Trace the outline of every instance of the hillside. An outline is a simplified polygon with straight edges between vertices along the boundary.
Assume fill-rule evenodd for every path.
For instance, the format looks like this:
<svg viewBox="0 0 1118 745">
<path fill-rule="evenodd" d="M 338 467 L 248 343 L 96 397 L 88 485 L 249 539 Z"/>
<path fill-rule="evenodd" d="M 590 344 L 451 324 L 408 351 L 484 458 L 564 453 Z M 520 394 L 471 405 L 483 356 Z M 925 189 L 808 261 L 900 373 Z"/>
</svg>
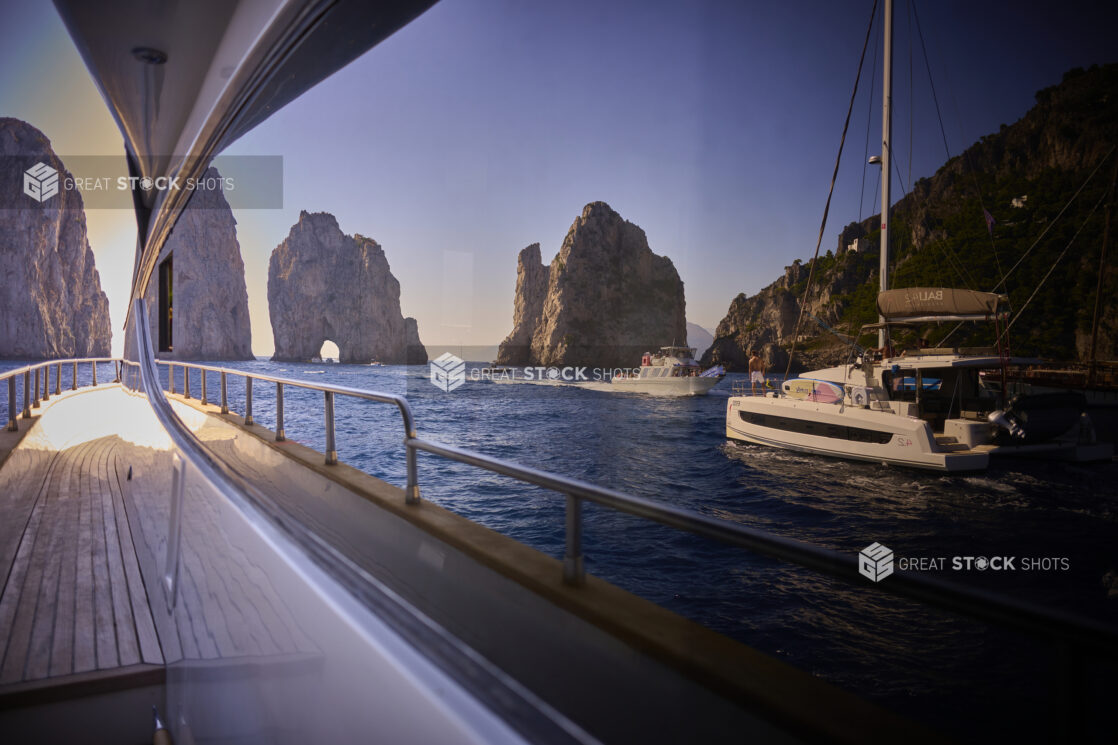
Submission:
<svg viewBox="0 0 1118 745">
<path fill-rule="evenodd" d="M 933 177 L 918 180 L 892 210 L 891 286 L 949 286 L 991 291 L 1007 275 L 1004 289 L 1016 314 L 1049 271 L 1053 272 L 1013 327 L 1010 338 L 1014 353 L 1080 361 L 1088 355 L 1106 207 L 1105 198 L 1118 161 L 1118 64 L 1068 71 L 1060 84 L 1037 92 L 1035 106 L 1019 121 L 985 137 L 942 166 Z M 722 363 L 741 371 L 751 348 L 760 350 L 771 366 L 784 369 L 812 262 L 795 261 L 780 278 L 753 296 L 737 295 L 717 329 L 715 343 L 704 356 L 704 364 Z M 876 318 L 880 215 L 849 225 L 839 234 L 837 247 L 821 257 L 806 309 L 839 332 L 853 335 Z M 1118 306 L 1115 302 L 1118 214 L 1113 215 L 1104 284 L 1098 356 L 1105 361 L 1118 358 Z M 846 357 L 847 346 L 806 315 L 796 353 L 796 368 L 838 363 Z M 921 335 L 936 345 L 954 326 L 944 325 L 894 334 L 899 344 L 914 344 Z M 951 344 L 981 344 L 993 341 L 992 329 L 966 326 L 952 337 Z M 1097 167 L 1095 174 L 1061 217 L 1060 212 Z M 995 220 L 991 238 L 983 213 L 983 204 Z M 872 335 L 860 336 L 862 345 L 872 344 Z M 859 238 L 858 251 L 845 250 Z"/>
</svg>

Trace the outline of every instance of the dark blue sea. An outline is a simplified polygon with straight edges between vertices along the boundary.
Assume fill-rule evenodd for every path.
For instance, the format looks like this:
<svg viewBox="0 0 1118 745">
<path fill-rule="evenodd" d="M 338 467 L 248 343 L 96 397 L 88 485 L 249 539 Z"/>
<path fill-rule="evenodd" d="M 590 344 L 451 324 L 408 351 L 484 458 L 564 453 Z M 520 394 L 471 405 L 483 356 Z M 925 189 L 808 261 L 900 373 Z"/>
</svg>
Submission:
<svg viewBox="0 0 1118 745">
<path fill-rule="evenodd" d="M 409 395 L 421 436 L 593 482 L 854 555 L 873 541 L 884 543 L 900 557 L 948 557 L 942 578 L 1071 612 L 1118 627 L 1118 463 L 1087 465 L 1027 460 L 1000 462 L 982 475 L 950 476 L 805 456 L 725 440 L 724 412 L 734 375 L 703 398 L 662 398 L 567 385 L 470 381 L 449 394 L 430 384 L 427 367 L 292 364 L 257 361 L 224 366 L 327 383 Z M 589 505 L 584 507 L 586 570 L 711 628 L 966 741 L 1047 741 L 1052 733 L 1046 714 L 1060 691 L 1059 660 L 1050 645 L 877 593 L 872 583 L 850 585 L 786 564 Z M 563 552 L 564 497 L 499 476 L 420 454 L 419 477 L 423 497 L 559 558 Z M 400 486 L 404 484 L 403 430 L 395 407 L 342 398 L 336 402 L 338 452 L 343 461 Z M 321 394 L 288 389 L 285 400 L 287 437 L 320 450 L 324 447 Z M 1015 571 L 953 571 L 953 556 L 1017 556 Z M 259 383 L 253 392 L 257 423 L 274 426 L 274 390 Z M 230 408 L 243 411 L 243 384 L 230 378 Z M 217 397 L 216 375 L 209 394 Z"/>
</svg>

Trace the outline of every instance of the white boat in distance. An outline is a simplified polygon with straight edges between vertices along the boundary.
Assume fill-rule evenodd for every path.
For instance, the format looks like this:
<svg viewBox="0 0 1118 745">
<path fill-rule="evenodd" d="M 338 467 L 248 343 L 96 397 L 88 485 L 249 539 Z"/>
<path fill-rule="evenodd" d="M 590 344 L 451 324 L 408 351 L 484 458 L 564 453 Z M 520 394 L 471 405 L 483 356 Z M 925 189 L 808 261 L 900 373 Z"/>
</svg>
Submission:
<svg viewBox="0 0 1118 745">
<path fill-rule="evenodd" d="M 683 346 L 665 346 L 655 353 L 644 353 L 640 369 L 634 374 L 614 375 L 610 382 L 618 391 L 670 396 L 695 396 L 706 395 L 724 376 L 724 370 L 718 365 L 703 372 L 694 357 L 695 349 Z"/>
</svg>

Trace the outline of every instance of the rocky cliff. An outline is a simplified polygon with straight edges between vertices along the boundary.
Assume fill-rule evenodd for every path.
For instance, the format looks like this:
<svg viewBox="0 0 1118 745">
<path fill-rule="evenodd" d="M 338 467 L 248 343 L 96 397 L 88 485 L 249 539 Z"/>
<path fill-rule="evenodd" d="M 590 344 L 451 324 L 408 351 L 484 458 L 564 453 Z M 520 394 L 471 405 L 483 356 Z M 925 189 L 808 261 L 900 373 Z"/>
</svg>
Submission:
<svg viewBox="0 0 1118 745">
<path fill-rule="evenodd" d="M 417 319 L 411 317 L 404 318 L 405 326 L 405 348 L 406 364 L 413 365 L 423 365 L 427 364 L 429 360 L 428 355 L 419 335 Z"/>
<path fill-rule="evenodd" d="M 544 304 L 548 292 L 549 269 L 541 262 L 540 243 L 534 243 L 521 251 L 518 257 L 517 279 L 514 300 L 513 330 L 501 344 L 498 354 L 498 363 L 513 365 L 530 365 L 532 338 L 534 331 L 542 316 Z"/>
<path fill-rule="evenodd" d="M 638 364 L 642 352 L 686 340 L 684 287 L 670 259 L 652 253 L 643 230 L 623 218 L 602 201 L 588 204 L 570 228 L 559 252 L 546 271 L 546 293 L 540 294 L 544 274 L 537 245 L 530 246 L 520 253 L 513 331 L 501 346 L 497 360 L 506 364 L 555 365 L 582 365 L 600 367 L 631 367 Z"/>
<path fill-rule="evenodd" d="M 1106 195 L 1118 156 L 1110 150 L 1118 140 L 1118 64 L 1068 72 L 1061 84 L 1036 93 L 1037 105 L 1017 122 L 987 136 L 942 166 L 932 178 L 919 179 L 891 211 L 891 286 L 945 286 L 1007 290 L 1013 311 L 1025 310 L 1009 336 L 1015 353 L 1069 360 L 1084 359 L 1088 353 L 1105 219 Z M 835 249 L 820 257 L 813 288 L 806 298 L 806 310 L 840 333 L 856 337 L 863 324 L 876 320 L 880 216 L 846 225 Z M 796 262 L 778 279 L 753 296 L 737 296 L 716 331 L 716 341 L 703 360 L 742 370 L 751 346 L 783 370 L 812 262 Z M 849 345 L 806 314 L 792 369 L 836 364 L 846 357 Z M 1115 213 L 1104 275 L 1098 359 L 1118 359 L 1118 305 L 1111 300 L 1118 291 Z M 952 325 L 895 332 L 899 346 L 915 345 L 919 336 L 935 346 L 953 329 Z M 949 343 L 957 345 L 985 345 L 993 342 L 993 329 L 970 324 L 954 334 Z M 873 334 L 859 336 L 862 345 L 873 345 Z M 988 231 L 983 208 L 995 219 Z"/>
<path fill-rule="evenodd" d="M 219 189 L 197 190 L 178 220 L 164 247 L 161 262 L 171 256 L 173 308 L 172 329 L 172 350 L 158 353 L 163 358 L 186 360 L 244 360 L 253 358 L 244 265 L 236 235 L 236 221 L 223 192 Z M 157 273 L 149 285 L 146 296 L 153 339 L 158 340 L 158 304 L 159 282 Z M 204 176 L 208 183 L 221 183 L 221 177 L 216 169 L 210 167 Z"/>
<path fill-rule="evenodd" d="M 306 361 L 317 355 L 324 341 L 331 340 L 339 347 L 340 363 L 365 363 L 375 360 L 388 364 L 405 364 L 411 359 L 426 358 L 415 323 L 406 324 L 400 309 L 400 284 L 392 274 L 383 249 L 373 240 L 360 235 L 345 236 L 332 214 L 303 212 L 287 237 L 272 253 L 269 266 L 268 291 L 269 309 L 275 344 L 274 361 Z"/>
<path fill-rule="evenodd" d="M 71 175 L 53 151 L 45 134 L 18 119 L 0 118 L 0 160 L 5 164 L 0 180 L 0 357 L 27 358 L 106 356 L 110 353 L 111 331 L 107 298 L 102 290 L 87 235 L 83 201 L 78 190 L 64 188 Z M 32 180 L 52 191 L 51 183 L 58 184 L 58 193 L 38 201 L 25 193 L 24 173 L 40 165 Z"/>
</svg>

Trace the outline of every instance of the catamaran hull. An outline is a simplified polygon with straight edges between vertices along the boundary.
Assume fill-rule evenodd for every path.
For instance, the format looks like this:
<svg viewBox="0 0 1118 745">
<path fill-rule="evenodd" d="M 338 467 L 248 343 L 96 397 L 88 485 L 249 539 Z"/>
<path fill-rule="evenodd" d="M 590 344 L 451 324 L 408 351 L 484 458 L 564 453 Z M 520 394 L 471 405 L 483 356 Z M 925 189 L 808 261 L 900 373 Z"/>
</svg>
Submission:
<svg viewBox="0 0 1118 745">
<path fill-rule="evenodd" d="M 939 451 L 927 422 L 913 417 L 882 416 L 872 411 L 804 401 L 745 396 L 730 398 L 727 403 L 726 436 L 731 439 L 800 452 L 859 461 L 878 463 L 945 472 L 971 472 L 987 469 L 989 462 L 989 451 L 947 452 Z"/>
</svg>

